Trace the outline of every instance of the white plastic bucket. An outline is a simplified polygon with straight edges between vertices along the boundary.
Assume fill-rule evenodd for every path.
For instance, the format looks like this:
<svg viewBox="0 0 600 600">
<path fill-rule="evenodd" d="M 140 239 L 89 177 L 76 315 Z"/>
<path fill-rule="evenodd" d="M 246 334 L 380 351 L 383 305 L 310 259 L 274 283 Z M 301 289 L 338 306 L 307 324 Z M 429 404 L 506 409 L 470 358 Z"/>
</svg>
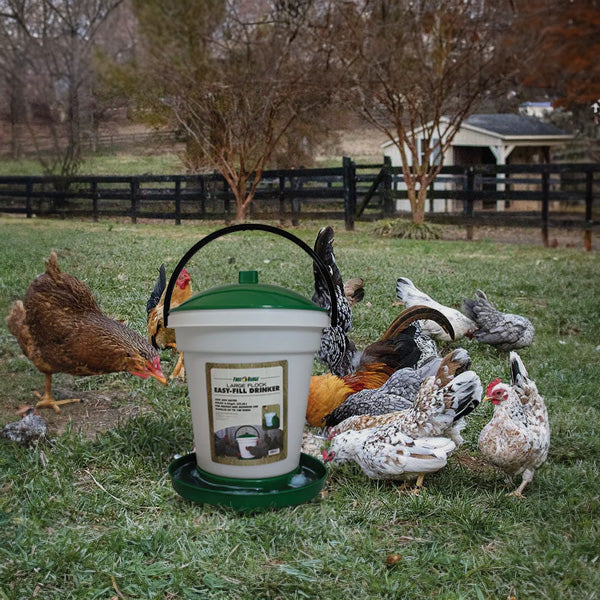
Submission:
<svg viewBox="0 0 600 600">
<path fill-rule="evenodd" d="M 314 355 L 319 346 L 322 329 L 330 324 L 326 313 L 313 311 L 277 309 L 240 309 L 236 310 L 202 310 L 173 313 L 168 325 L 175 328 L 178 349 L 183 351 L 189 390 L 197 465 L 209 473 L 226 477 L 245 478 L 272 477 L 290 472 L 298 466 Z M 281 444 L 266 444 L 262 455 L 255 456 L 239 446 L 240 458 L 232 456 L 233 430 L 245 425 L 260 430 L 262 435 L 274 440 L 273 431 L 261 429 L 264 405 L 279 407 L 279 411 L 267 411 L 280 417 Z M 245 445 L 260 446 L 261 436 L 257 436 L 254 444 L 249 441 Z M 219 436 L 227 441 L 220 445 Z"/>
</svg>

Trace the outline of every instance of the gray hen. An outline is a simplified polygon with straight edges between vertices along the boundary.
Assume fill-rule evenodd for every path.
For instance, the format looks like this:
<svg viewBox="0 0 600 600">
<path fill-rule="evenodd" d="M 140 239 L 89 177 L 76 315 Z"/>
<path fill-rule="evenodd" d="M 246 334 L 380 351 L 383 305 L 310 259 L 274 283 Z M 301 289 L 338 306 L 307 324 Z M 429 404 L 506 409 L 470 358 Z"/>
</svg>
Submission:
<svg viewBox="0 0 600 600">
<path fill-rule="evenodd" d="M 532 343 L 535 331 L 531 322 L 523 316 L 507 313 L 503 313 L 496 309 L 490 302 L 483 291 L 477 289 L 475 299 L 465 299 L 462 304 L 462 311 L 477 324 L 477 329 L 472 333 L 472 337 L 478 341 L 494 346 L 501 350 L 507 351 L 528 346 Z"/>
<path fill-rule="evenodd" d="M 46 435 L 47 431 L 47 425 L 45 420 L 40 415 L 36 414 L 34 408 L 29 408 L 24 414 L 23 418 L 17 421 L 7 424 L 0 433 L 0 436 L 16 443 L 26 445 L 30 445 Z"/>
</svg>

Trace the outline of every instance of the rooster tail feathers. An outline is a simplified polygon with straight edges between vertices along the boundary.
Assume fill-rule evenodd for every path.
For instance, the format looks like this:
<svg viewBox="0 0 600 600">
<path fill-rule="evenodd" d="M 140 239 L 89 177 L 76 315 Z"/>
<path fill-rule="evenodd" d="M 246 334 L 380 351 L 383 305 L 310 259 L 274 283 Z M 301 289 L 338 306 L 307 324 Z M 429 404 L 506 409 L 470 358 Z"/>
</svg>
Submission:
<svg viewBox="0 0 600 600">
<path fill-rule="evenodd" d="M 166 276 L 165 265 L 161 264 L 159 271 L 159 276 L 154 288 L 147 303 L 147 313 L 157 306 L 164 291 L 165 291 L 167 283 L 166 280 Z"/>
<path fill-rule="evenodd" d="M 386 341 L 394 338 L 416 320 L 431 320 L 439 324 L 454 341 L 455 333 L 452 325 L 445 315 L 433 308 L 422 305 L 416 305 L 402 311 L 393 321 L 381 337 L 381 341 Z"/>
<path fill-rule="evenodd" d="M 323 261 L 328 267 L 336 288 L 343 291 L 343 284 L 340 273 L 335 260 L 335 256 L 333 250 L 333 242 L 334 232 L 332 226 L 322 227 L 317 236 L 314 246 L 314 251 Z M 327 287 L 319 270 L 315 264 L 313 266 L 315 281 L 315 287 L 320 286 L 326 291 Z"/>
</svg>

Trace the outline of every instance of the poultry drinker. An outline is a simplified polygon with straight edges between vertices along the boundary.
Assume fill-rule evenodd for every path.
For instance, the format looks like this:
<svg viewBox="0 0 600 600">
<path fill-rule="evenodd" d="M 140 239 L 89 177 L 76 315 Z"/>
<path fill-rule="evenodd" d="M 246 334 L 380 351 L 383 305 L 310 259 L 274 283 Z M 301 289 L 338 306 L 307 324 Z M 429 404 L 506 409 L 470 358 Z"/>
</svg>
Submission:
<svg viewBox="0 0 600 600">
<path fill-rule="evenodd" d="M 165 323 L 174 328 L 178 347 L 184 353 L 194 437 L 195 452 L 178 458 L 170 465 L 169 472 L 174 489 L 183 497 L 195 502 L 229 506 L 244 511 L 281 507 L 303 503 L 320 494 L 327 470 L 321 461 L 300 451 L 314 354 L 319 347 L 322 329 L 331 325 L 326 311 L 296 292 L 279 286 L 258 283 L 258 271 L 240 271 L 238 283 L 215 287 L 201 292 L 174 308 L 170 308 L 170 299 L 177 277 L 189 259 L 209 242 L 226 234 L 242 231 L 261 231 L 277 234 L 295 243 L 309 254 L 326 279 L 334 297 L 334 288 L 327 268 L 309 246 L 288 232 L 259 224 L 240 224 L 217 230 L 193 246 L 179 262 L 170 279 L 165 298 Z M 331 321 L 337 320 L 337 306 L 331 310 Z"/>
</svg>

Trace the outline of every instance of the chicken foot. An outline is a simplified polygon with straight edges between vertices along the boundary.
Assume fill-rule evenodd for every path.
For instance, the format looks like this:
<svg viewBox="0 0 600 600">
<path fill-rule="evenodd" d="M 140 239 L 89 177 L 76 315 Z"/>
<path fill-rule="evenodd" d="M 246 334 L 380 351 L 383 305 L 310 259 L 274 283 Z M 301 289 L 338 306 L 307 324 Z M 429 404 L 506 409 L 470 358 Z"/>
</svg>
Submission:
<svg viewBox="0 0 600 600">
<path fill-rule="evenodd" d="M 60 412 L 59 404 L 60 405 L 71 403 L 80 402 L 81 400 L 77 398 L 58 400 L 59 401 L 53 399 L 51 389 L 51 375 L 46 375 L 45 388 L 43 395 L 36 391 L 32 392 L 34 396 L 40 399 L 35 408 L 52 408 L 56 413 Z"/>
<path fill-rule="evenodd" d="M 525 469 L 522 476 L 522 481 L 518 488 L 512 492 L 508 494 L 508 496 L 523 497 L 522 493 L 527 484 L 533 479 L 534 470 L 529 469 Z"/>
<path fill-rule="evenodd" d="M 419 494 L 424 482 L 425 474 L 421 472 L 418 476 L 414 487 L 407 489 L 409 486 L 409 482 L 407 481 L 402 484 L 399 488 L 397 488 L 398 493 L 404 493 L 413 495 L 417 496 Z"/>
</svg>

